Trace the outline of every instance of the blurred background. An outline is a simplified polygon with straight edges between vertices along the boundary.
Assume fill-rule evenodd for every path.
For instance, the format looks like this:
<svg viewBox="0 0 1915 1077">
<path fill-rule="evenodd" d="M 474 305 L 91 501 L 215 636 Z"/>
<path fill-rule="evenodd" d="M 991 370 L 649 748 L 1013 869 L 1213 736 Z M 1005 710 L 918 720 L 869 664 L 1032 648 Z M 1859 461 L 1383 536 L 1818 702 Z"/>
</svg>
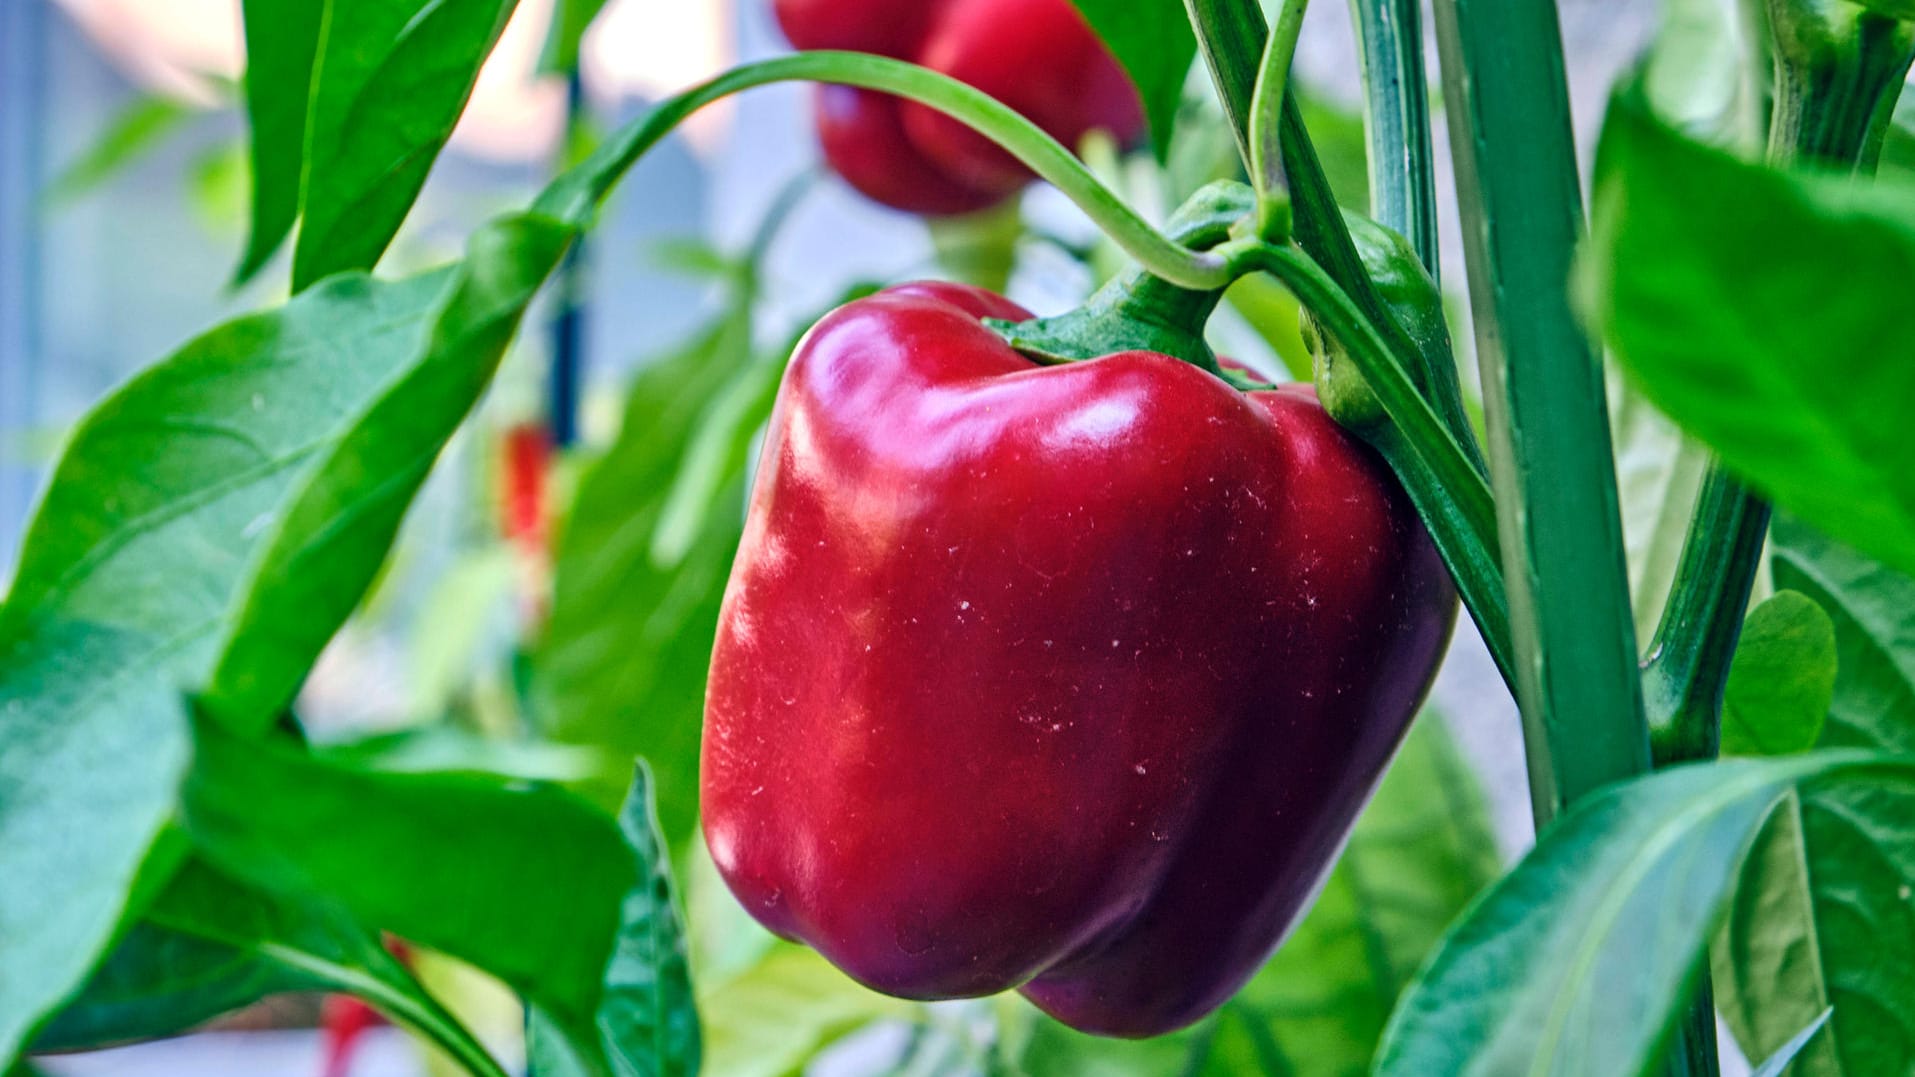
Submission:
<svg viewBox="0 0 1915 1077">
<path fill-rule="evenodd" d="M 818 170 L 804 88 L 775 85 L 709 110 L 645 159 L 610 204 L 582 257 L 570 321 L 553 298 L 529 320 L 480 416 L 454 443 L 410 520 L 386 581 L 324 660 L 300 701 L 300 716 L 316 739 L 349 740 L 457 709 L 481 730 L 511 708 L 526 622 L 541 585 L 500 524 L 513 429 L 554 425 L 589 449 L 614 438 L 631 376 L 726 314 L 737 283 L 725 268 L 751 241 L 773 204 L 811 175 L 758 266 L 750 334 L 758 347 L 776 347 L 853 284 L 938 274 L 937 246 L 920 220 L 873 205 Z M 111 387 L 217 321 L 283 298 L 283 262 L 236 291 L 227 286 L 245 236 L 248 191 L 237 0 L 0 0 L 0 578 L 7 577 L 38 487 L 68 425 Z M 461 123 L 383 268 L 394 273 L 453 257 L 474 225 L 528 200 L 576 144 L 644 112 L 650 102 L 739 62 L 785 51 L 765 0 L 611 1 L 586 37 L 577 82 L 535 74 L 552 0 L 523 0 Z M 189 1038 L 42 1062 L 48 1073 L 86 1075 L 318 1073 L 318 999 L 280 999 Z M 1465 619 L 1433 701 L 1480 781 L 1501 856 L 1510 858 L 1531 840 L 1515 710 Z M 1355 54 L 1345 5 L 1323 0 L 1311 12 L 1298 62 L 1314 132 L 1334 174 L 1361 192 L 1363 150 Z M 1589 150 L 1610 82 L 1655 35 L 1663 12 L 1655 0 L 1562 0 L 1564 30 L 1581 145 Z M 1053 191 L 1033 188 L 1021 208 L 1031 231 L 1055 241 L 1024 246 L 1009 293 L 1041 314 L 1071 305 L 1095 283 L 1089 269 L 1061 251 L 1094 240 L 1091 228 Z M 424 1073 L 424 1058 L 404 1036 L 382 1027 L 363 1040 L 351 1073 L 364 1077 Z M 810 1065 L 815 1072 L 890 1072 L 897 1031 L 881 1029 Z M 1278 360 L 1241 318 L 1217 326 L 1225 348 Z M 1454 209 L 1445 209 L 1445 279 L 1455 291 L 1464 279 Z M 1465 307 L 1456 297 L 1458 351 L 1469 352 Z M 1438 126 L 1439 182 L 1447 183 L 1448 141 Z M 562 499 L 569 473 L 562 463 L 552 477 Z M 1149 190 L 1129 193 L 1151 211 Z"/>
</svg>

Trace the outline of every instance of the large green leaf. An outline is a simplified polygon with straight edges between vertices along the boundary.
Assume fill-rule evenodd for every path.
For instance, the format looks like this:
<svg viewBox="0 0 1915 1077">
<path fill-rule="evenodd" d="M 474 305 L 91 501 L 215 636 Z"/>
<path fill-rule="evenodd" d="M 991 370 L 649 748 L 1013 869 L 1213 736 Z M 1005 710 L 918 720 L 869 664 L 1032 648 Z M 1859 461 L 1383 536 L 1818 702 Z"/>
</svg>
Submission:
<svg viewBox="0 0 1915 1077">
<path fill-rule="evenodd" d="M 1652 401 L 1783 507 L 1891 565 L 1915 570 L 1915 442 L 1907 437 L 1903 403 L 1915 397 L 1915 341 L 1897 304 L 1880 302 L 1881 288 L 1915 275 L 1915 188 L 1780 172 L 1744 162 L 1690 140 L 1653 118 L 1637 93 L 1625 91 L 1613 100 L 1598 156 L 1593 234 L 1586 275 L 1598 324 L 1625 368 Z"/>
<path fill-rule="evenodd" d="M 1767 825 L 1745 868 L 1738 896 L 1714 954 L 1719 1007 L 1747 1053 L 1757 1057 L 1772 1051 L 1826 1007 L 1835 1008 L 1827 1030 L 1810 1041 L 1792 1070 L 1799 1077 L 1850 1077 L 1915 1073 L 1915 1025 L 1905 1001 L 1915 995 L 1915 913 L 1906 897 L 1915 886 L 1915 796 L 1900 788 L 1809 789 L 1789 798 Z M 1915 752 L 1915 580 L 1886 569 L 1785 516 L 1775 523 L 1773 568 L 1777 584 L 1810 596 L 1833 619 L 1839 671 L 1821 745 Z"/>
<path fill-rule="evenodd" d="M 564 741 L 608 746 L 628 755 L 644 755 L 657 768 L 659 814 L 664 831 L 675 844 L 690 835 L 697 808 L 697 757 L 706 669 L 730 562 L 742 529 L 742 496 L 736 470 L 705 485 L 736 508 L 706 513 L 698 526 L 684 528 L 691 540 L 674 544 L 672 560 L 654 556 L 654 545 L 678 475 L 711 402 L 752 356 L 748 306 L 740 302 L 688 346 L 642 369 L 630 388 L 620 437 L 584 472 L 556 551 L 552 610 L 535 669 L 541 704 L 553 734 Z"/>
<path fill-rule="evenodd" d="M 1036 1018 L 1018 1061 L 1027 1073 L 1109 1074 L 1143 1077 L 1172 1072 L 1208 1075 L 1279 1072 L 1291 1077 L 1351 1077 L 1367 1073 L 1396 999 L 1452 920 L 1499 872 L 1494 836 L 1480 789 L 1440 722 L 1427 715 L 1413 728 L 1312 909 L 1267 965 L 1221 1014 L 1184 1033 L 1142 1042 L 1114 1041 L 1076 1033 L 1047 1018 Z M 1271 1057 L 1283 1059 L 1280 1069 L 1268 1065 Z"/>
<path fill-rule="evenodd" d="M 304 970 L 292 968 L 199 936 L 173 931 L 142 921 L 122 939 L 73 1000 L 66 1004 L 34 1041 L 34 1051 L 63 1051 L 176 1034 L 217 1016 L 277 993 L 321 989 L 329 985 Z"/>
<path fill-rule="evenodd" d="M 1904 757 L 1834 752 L 1769 760 L 1736 760 L 1680 767 L 1610 787 L 1579 802 L 1542 835 L 1536 848 L 1458 922 L 1400 1003 L 1379 1058 L 1378 1073 L 1632 1075 L 1647 1071 L 1690 995 L 1700 957 L 1732 893 L 1745 851 L 1774 808 L 1797 784 L 1814 779 L 1823 791 L 1855 797 L 1915 795 L 1915 763 Z"/>
<path fill-rule="evenodd" d="M 515 0 L 326 0 L 306 112 L 299 205 L 302 219 L 293 257 L 293 285 L 296 291 L 341 270 L 371 269 L 399 228 L 465 107 L 481 67 L 513 12 Z M 291 83 L 273 93 L 305 93 Z"/>
<path fill-rule="evenodd" d="M 1170 0 L 1072 0 L 1124 68 L 1139 91 L 1155 147 L 1161 161 L 1168 152 L 1181 95 L 1196 49 L 1196 41 L 1183 6 Z"/>
<path fill-rule="evenodd" d="M 395 1020 L 402 1021 L 446 1050 L 476 1077 L 504 1077 L 504 1073 L 469 1031 L 427 993 L 404 967 L 383 948 L 378 936 L 329 903 L 262 892 L 196 859 L 186 863 L 148 910 L 149 923 L 157 930 L 178 938 L 199 940 L 202 946 L 226 951 L 275 978 L 270 988 L 293 984 L 352 993 L 371 1002 Z"/>
<path fill-rule="evenodd" d="M 360 922 L 465 960 L 513 986 L 574 1041 L 570 1049 L 581 1058 L 602 1060 L 582 1072 L 614 1072 L 603 1059 L 623 1059 L 633 1072 L 688 1073 L 696 1070 L 698 1038 L 684 950 L 664 855 L 652 822 L 648 779 L 641 768 L 620 821 L 565 792 L 472 774 L 401 774 L 365 771 L 231 735 L 209 720 L 198 724 L 198 749 L 185 797 L 186 828 L 212 864 L 262 889 L 298 902 L 335 902 Z"/>
</svg>

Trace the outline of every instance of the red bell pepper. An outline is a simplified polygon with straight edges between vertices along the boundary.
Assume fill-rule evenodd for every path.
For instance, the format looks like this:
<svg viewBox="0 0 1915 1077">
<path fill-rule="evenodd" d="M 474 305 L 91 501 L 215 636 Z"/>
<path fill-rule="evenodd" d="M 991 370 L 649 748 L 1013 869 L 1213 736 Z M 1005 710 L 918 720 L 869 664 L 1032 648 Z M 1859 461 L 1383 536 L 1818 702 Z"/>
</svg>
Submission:
<svg viewBox="0 0 1915 1077">
<path fill-rule="evenodd" d="M 1013 107 L 1070 148 L 1094 128 L 1109 131 L 1122 144 L 1134 143 L 1143 133 L 1142 103 L 1127 75 L 1069 0 L 943 0 L 903 3 L 892 0 L 776 0 L 775 11 L 786 36 L 797 48 L 858 50 L 915 62 L 974 86 Z M 876 201 L 906 211 L 935 216 L 971 212 L 1003 200 L 1034 178 L 1020 163 L 983 137 L 935 110 L 887 95 L 843 87 L 819 87 L 815 103 L 821 146 L 827 162 L 853 187 Z"/>
<path fill-rule="evenodd" d="M 1020 990 L 1061 1021 L 1092 1032 L 1141 1037 L 1180 1028 L 1220 1005 L 1258 968 L 1310 900 L 1423 697 L 1454 623 L 1455 593 L 1422 524 L 1380 458 L 1326 416 L 1307 385 L 1244 393 L 1191 363 L 1142 350 L 1040 367 L 979 321 L 1030 317 L 1007 299 L 959 285 L 908 284 L 847 305 L 820 322 L 794 356 L 776 407 L 716 638 L 708 692 L 702 783 L 704 832 L 718 869 L 746 908 L 775 933 L 808 943 L 856 979 L 883 992 L 925 1000 Z"/>
</svg>

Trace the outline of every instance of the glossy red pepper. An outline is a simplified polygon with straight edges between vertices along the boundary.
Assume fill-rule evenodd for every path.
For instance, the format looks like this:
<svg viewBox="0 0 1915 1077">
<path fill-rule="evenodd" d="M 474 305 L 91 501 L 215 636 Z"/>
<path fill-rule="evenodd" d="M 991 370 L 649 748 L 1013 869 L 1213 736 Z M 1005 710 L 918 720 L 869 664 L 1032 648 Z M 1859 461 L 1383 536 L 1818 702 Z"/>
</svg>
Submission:
<svg viewBox="0 0 1915 1077">
<path fill-rule="evenodd" d="M 1142 107 L 1134 85 L 1069 0 L 947 0 L 901 3 L 891 0 L 775 0 L 775 11 L 787 37 L 798 48 L 862 51 L 912 61 L 964 81 L 1007 103 L 1072 149 L 1092 129 L 1108 130 L 1121 144 L 1134 143 L 1143 132 Z M 922 215 L 968 213 L 1003 200 L 1033 179 L 1028 170 L 993 143 L 936 110 L 887 95 L 841 87 L 820 87 L 814 102 L 822 148 L 826 161 L 852 186 L 877 202 Z"/>
<path fill-rule="evenodd" d="M 796 353 L 780 393 L 721 618 L 709 680 L 702 778 L 704 832 L 717 867 L 746 909 L 777 934 L 807 942 L 856 979 L 887 993 L 928 1000 L 1018 989 L 1065 1023 L 1096 1033 L 1143 1037 L 1183 1026 L 1220 1005 L 1257 969 L 1307 904 L 1422 699 L 1453 625 L 1455 598 L 1445 570 L 1402 491 L 1377 456 L 1327 417 L 1306 385 L 1243 394 L 1195 365 L 1148 351 L 1038 367 L 979 321 L 1028 313 L 994 294 L 953 285 L 909 284 L 845 306 L 821 321 Z"/>
</svg>

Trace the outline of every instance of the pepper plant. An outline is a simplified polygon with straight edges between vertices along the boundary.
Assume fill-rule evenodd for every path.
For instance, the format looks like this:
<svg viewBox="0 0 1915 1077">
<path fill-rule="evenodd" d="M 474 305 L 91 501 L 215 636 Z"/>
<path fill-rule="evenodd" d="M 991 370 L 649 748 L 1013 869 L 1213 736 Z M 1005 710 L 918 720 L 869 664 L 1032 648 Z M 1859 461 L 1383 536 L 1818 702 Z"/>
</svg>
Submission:
<svg viewBox="0 0 1915 1077">
<path fill-rule="evenodd" d="M 1029 117 L 970 84 L 890 56 L 814 50 L 737 67 L 609 133 L 525 208 L 479 227 L 454 263 L 404 278 L 375 274 L 514 6 L 512 1 L 246 0 L 253 224 L 239 276 L 263 273 L 291 234 L 290 300 L 212 328 L 110 394 L 72 430 L 37 508 L 0 615 L 0 1058 L 169 1034 L 270 993 L 316 989 L 358 995 L 477 1075 L 509 1068 L 383 944 L 388 936 L 486 971 L 524 1000 L 527 1066 L 537 1074 L 794 1072 L 852 1028 L 903 1023 L 911 1072 L 1717 1074 L 1717 1016 L 1764 1074 L 1915 1073 L 1915 626 L 1915 472 L 1900 414 L 1915 395 L 1915 342 L 1896 291 L 1915 267 L 1915 194 L 1894 110 L 1915 49 L 1915 10 L 1904 0 L 1744 0 L 1732 21 L 1674 0 L 1666 38 L 1612 93 L 1585 205 L 1552 0 L 1433 0 L 1483 413 L 1474 422 L 1440 288 L 1431 91 L 1417 0 L 1352 0 L 1364 84 L 1369 218 L 1339 207 L 1289 70 L 1303 2 L 1076 0 L 1079 11 L 1135 84 L 1157 157 L 1221 127 L 1239 160 L 1160 228 Z M 1331 853 L 1419 697 L 1432 659 L 1363 669 L 1336 691 L 1409 684 L 1377 726 L 1379 753 L 1326 753 L 1266 732 L 1230 742 L 1241 771 L 1284 752 L 1277 785 L 1205 780 L 1212 818 L 1261 820 L 1203 869 L 1295 897 L 1236 950 L 1194 970 L 1153 958 L 1073 1000 L 1070 978 L 1026 989 L 1062 1023 L 1013 1001 L 937 1010 L 875 994 L 748 924 L 747 910 L 882 986 L 918 997 L 1001 991 L 1047 969 L 1007 966 L 975 981 L 924 970 L 886 915 L 919 916 L 926 949 L 972 907 L 882 909 L 819 934 L 764 911 L 783 896 L 724 836 L 754 824 L 756 782 L 819 744 L 777 744 L 736 716 L 770 682 L 725 589 L 755 437 L 783 393 L 764 473 L 773 474 L 792 414 L 819 438 L 831 326 L 930 297 L 968 298 L 970 345 L 1068 386 L 1142 369 L 1203 394 L 1219 423 L 1262 394 L 1276 422 L 1314 423 L 1398 517 L 1372 569 L 1390 592 L 1456 593 L 1519 707 L 1537 846 L 1496 878 L 1479 802 L 1429 718 L 1411 733 L 1334 871 Z M 780 391 L 787 354 L 754 339 L 758 256 L 723 263 L 726 317 L 636 377 L 619 440 L 585 465 L 557 539 L 549 618 L 526 649 L 528 736 L 612 747 L 617 771 L 535 782 L 488 765 L 415 768 L 305 740 L 296 697 L 320 653 L 362 602 L 432 465 L 478 403 L 532 303 L 644 155 L 691 113 L 730 94 L 796 80 L 892 95 L 972 129 L 1064 194 L 1129 261 L 1077 312 L 1034 320 L 1001 298 L 920 285 L 831 314 Z M 1274 282 L 1299 316 L 1322 407 L 1214 354 L 1204 323 L 1223 297 Z M 768 573 L 765 533 L 811 538 L 791 512 L 868 492 L 844 471 L 761 486 L 738 578 Z M 711 860 L 696 839 L 698 719 L 714 640 L 713 751 L 790 754 L 720 759 Z M 1099 1007 L 1158 978 L 1227 982 L 1219 997 L 1138 1020 Z M 1649 432 L 1657 534 L 1628 543 L 1617 477 Z M 1256 817 L 1255 797 L 1293 793 L 1303 774 L 1338 790 L 1295 807 L 1328 825 L 1303 856 L 1289 822 Z M 1185 588 L 1227 608 L 1261 563 L 1203 560 Z M 1136 623 L 1210 655 L 1200 620 L 1146 598 Z M 1128 892 L 1104 906 L 1034 911 L 1029 932 L 1123 921 Z M 964 805 L 962 773 L 913 755 L 918 780 L 984 821 L 1011 804 Z M 1084 833 L 1117 828 L 1090 786 L 1048 790 Z M 844 642 L 784 626 L 780 677 Z M 1103 445 L 1108 473 L 1212 434 Z M 597 4 L 561 4 L 551 57 L 563 68 Z M 776 613 L 827 617 L 855 562 Z M 887 668 L 877 681 L 906 696 L 945 672 Z M 849 953 L 864 929 L 890 931 L 906 957 Z M 1195 59 L 1208 71 L 1209 108 L 1179 108 Z M 1133 512 L 1218 511 L 1204 489 Z M 1014 593 L 1010 622 L 1037 628 L 1053 610 Z M 1677 458 L 1703 461 L 1692 498 L 1671 478 Z M 877 817 L 868 826 L 936 838 L 919 820 Z M 1231 686 L 1284 678 L 1230 665 Z"/>
</svg>

